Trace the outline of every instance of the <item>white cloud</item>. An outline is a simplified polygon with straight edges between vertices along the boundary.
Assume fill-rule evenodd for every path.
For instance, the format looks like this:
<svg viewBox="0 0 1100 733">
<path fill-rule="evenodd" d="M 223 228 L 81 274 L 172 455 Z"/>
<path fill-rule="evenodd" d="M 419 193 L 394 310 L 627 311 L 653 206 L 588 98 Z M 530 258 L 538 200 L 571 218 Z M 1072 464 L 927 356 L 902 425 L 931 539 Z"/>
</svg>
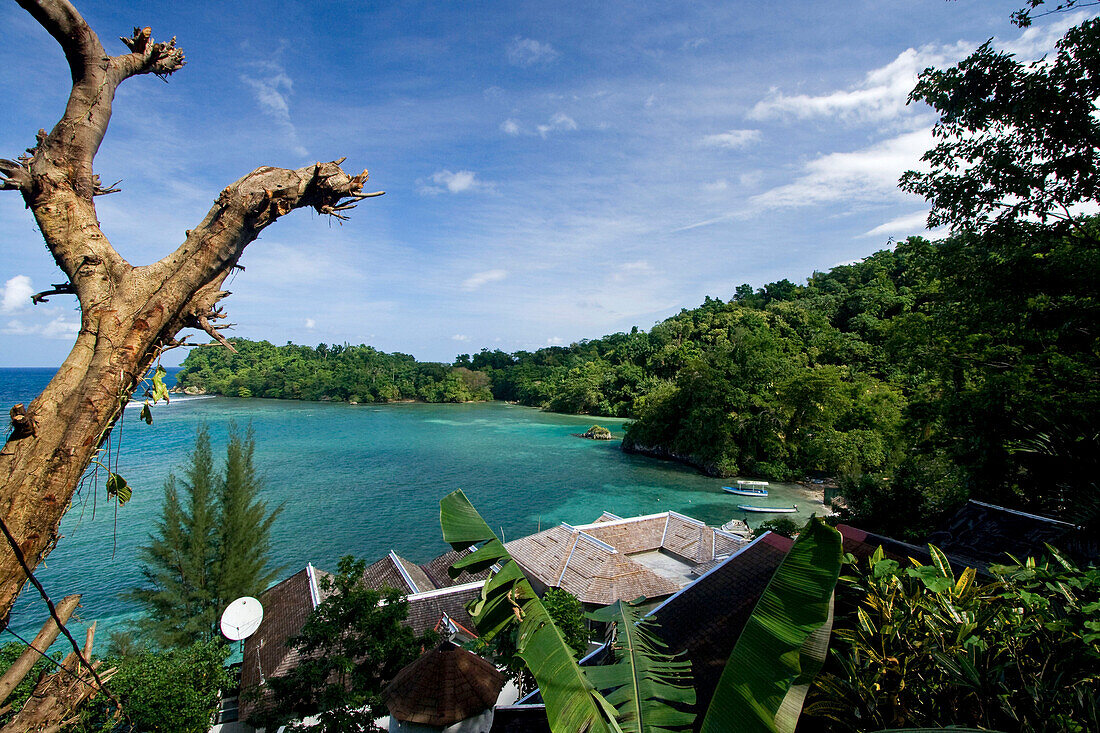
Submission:
<svg viewBox="0 0 1100 733">
<path fill-rule="evenodd" d="M 261 108 L 282 130 L 286 138 L 286 144 L 296 154 L 305 158 L 309 155 L 308 150 L 300 143 L 296 128 L 291 119 L 290 110 L 290 97 L 293 91 L 293 81 L 281 64 L 272 61 L 253 63 L 257 70 L 255 74 L 242 74 L 239 79 L 252 90 L 255 99 Z"/>
<path fill-rule="evenodd" d="M 528 67 L 533 65 L 550 63 L 561 54 L 549 44 L 533 39 L 516 36 L 507 48 L 507 57 L 509 62 L 517 66 Z"/>
<path fill-rule="evenodd" d="M 703 189 L 710 192 L 719 192 L 727 190 L 729 187 L 728 181 L 724 179 L 719 179 L 712 182 L 702 184 Z"/>
<path fill-rule="evenodd" d="M 501 269 L 493 269 L 486 271 L 476 273 L 463 281 L 462 286 L 464 290 L 471 291 L 475 290 L 489 283 L 500 281 L 506 278 L 508 274 L 507 270 Z"/>
<path fill-rule="evenodd" d="M 0 294 L 0 314 L 8 314 L 21 310 L 30 304 L 30 299 L 34 292 L 30 278 L 25 275 L 16 275 L 5 282 Z"/>
<path fill-rule="evenodd" d="M 500 130 L 509 135 L 518 135 L 523 131 L 518 121 L 512 118 L 504 120 L 500 125 Z"/>
<path fill-rule="evenodd" d="M 730 130 L 724 133 L 714 134 L 705 136 L 702 141 L 704 145 L 718 147 L 733 149 L 741 148 L 751 143 L 759 140 L 761 136 L 759 130 L 749 129 L 737 129 L 735 130 Z"/>
<path fill-rule="evenodd" d="M 453 172 L 448 169 L 442 169 L 432 174 L 429 179 L 433 185 L 421 185 L 420 192 L 427 194 L 436 194 L 446 192 L 453 194 L 471 192 L 485 191 L 493 189 L 493 184 L 478 180 L 476 172 L 466 170 L 461 170 Z"/>
<path fill-rule="evenodd" d="M 577 123 L 570 117 L 563 113 L 559 112 L 552 116 L 547 124 L 537 126 L 538 133 L 544 140 L 551 131 L 570 131 L 578 129 Z"/>
<path fill-rule="evenodd" d="M 931 130 L 923 129 L 903 134 L 857 151 L 824 155 L 804 165 L 803 174 L 790 183 L 770 190 L 753 197 L 751 201 L 757 208 L 786 207 L 818 204 L 835 201 L 872 200 L 892 199 L 901 195 L 896 185 L 903 171 L 920 167 L 919 157 L 933 145 Z"/>
<path fill-rule="evenodd" d="M 618 265 L 615 271 L 610 275 L 610 281 L 615 282 L 622 282 L 635 281 L 641 278 L 648 278 L 652 276 L 655 271 L 648 261 L 644 260 L 636 260 Z"/>
<path fill-rule="evenodd" d="M 467 335 L 463 334 L 455 334 L 451 336 L 451 340 L 462 342 L 467 341 L 471 338 Z"/>
<path fill-rule="evenodd" d="M 561 337 L 551 337 L 547 339 L 547 345 L 553 346 L 558 345 L 563 345 L 566 341 Z"/>
<path fill-rule="evenodd" d="M 800 94 L 788 95 L 773 89 L 768 98 L 757 103 L 747 115 L 752 119 L 764 119 L 782 117 L 801 119 L 827 116 L 850 120 L 877 120 L 898 117 L 905 113 L 908 96 L 915 84 L 919 73 L 930 66 L 941 67 L 954 63 L 971 50 L 972 45 L 962 41 L 950 46 L 925 45 L 918 49 L 910 48 L 901 53 L 887 65 L 869 71 L 860 82 L 846 89 L 819 95 Z"/>
<path fill-rule="evenodd" d="M 920 211 L 893 219 L 870 230 L 859 236 L 866 237 L 898 234 L 905 236 L 912 234 L 924 233 L 926 229 L 927 211 Z"/>
<path fill-rule="evenodd" d="M 315 329 L 316 325 L 315 319 L 310 318 L 306 318 L 304 324 L 305 328 L 311 330 Z"/>
<path fill-rule="evenodd" d="M 1027 60 L 1036 59 L 1054 50 L 1056 42 L 1063 36 L 1068 29 L 1081 23 L 1091 15 L 1087 10 L 1063 16 L 1053 22 L 1040 26 L 1032 26 L 1024 30 L 1018 38 L 1003 43 L 996 47 Z"/>
<path fill-rule="evenodd" d="M 80 327 L 79 320 L 63 315 L 59 315 L 52 320 L 42 325 L 26 325 L 22 321 L 13 319 L 1 330 L 4 334 L 20 336 L 39 336 L 50 339 L 70 339 L 76 336 Z"/>
<path fill-rule="evenodd" d="M 861 81 L 845 89 L 821 94 L 785 94 L 774 88 L 768 97 L 755 105 L 748 114 L 750 119 L 836 117 L 850 121 L 882 120 L 902 117 L 906 113 L 908 96 L 915 85 L 920 72 L 929 67 L 943 68 L 957 63 L 974 50 L 975 44 L 961 40 L 953 44 L 931 44 L 905 50 L 889 63 L 866 73 Z M 1057 41 L 1067 29 L 1083 21 L 1089 13 L 1079 13 L 1042 27 L 1032 27 L 1025 30 L 1016 39 L 994 42 L 994 47 L 1016 55 L 1025 60 L 1037 58 L 1053 50 Z"/>
</svg>

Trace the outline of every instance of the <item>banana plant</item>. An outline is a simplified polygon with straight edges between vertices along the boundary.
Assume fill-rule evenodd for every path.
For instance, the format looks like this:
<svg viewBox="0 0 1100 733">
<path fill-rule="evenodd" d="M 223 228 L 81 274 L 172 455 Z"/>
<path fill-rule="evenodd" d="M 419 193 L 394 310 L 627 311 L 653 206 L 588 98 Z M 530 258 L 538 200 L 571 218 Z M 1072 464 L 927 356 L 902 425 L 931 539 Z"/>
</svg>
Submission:
<svg viewBox="0 0 1100 733">
<path fill-rule="evenodd" d="M 585 674 L 598 690 L 608 690 L 606 699 L 616 707 L 618 723 L 626 733 L 673 733 L 689 728 L 694 721 L 696 715 L 681 708 L 695 704 L 696 698 L 692 677 L 690 661 L 670 652 L 666 644 L 656 635 L 657 623 L 650 618 L 642 617 L 639 607 L 645 598 L 630 602 L 620 601 L 586 615 L 592 619 L 614 625 L 614 639 L 610 645 L 615 658 L 615 664 L 583 667 Z"/>
<path fill-rule="evenodd" d="M 483 587 L 480 598 L 471 603 L 469 610 L 479 633 L 485 641 L 515 628 L 517 653 L 538 683 L 551 729 L 555 731 L 585 731 L 591 733 L 624 733 L 616 720 L 616 709 L 593 685 L 579 667 L 570 648 L 519 567 L 461 490 L 444 497 L 440 503 L 440 519 L 444 540 L 457 550 L 480 544 L 479 548 L 454 564 L 448 571 L 455 578 L 464 570 L 475 573 L 495 566 L 499 566 Z"/>
<path fill-rule="evenodd" d="M 701 728 L 703 733 L 718 733 L 731 730 L 748 733 L 793 733 L 810 685 L 824 664 L 833 620 L 833 594 L 842 563 L 842 539 L 838 531 L 818 519 L 811 519 L 774 574 L 737 641 L 720 678 Z"/>
<path fill-rule="evenodd" d="M 499 566 L 469 610 L 479 631 L 487 640 L 518 625 L 517 649 L 540 687 L 552 731 L 636 731 L 640 733 L 677 730 L 692 724 L 692 718 L 677 706 L 691 704 L 695 693 L 686 689 L 689 673 L 685 663 L 652 642 L 653 622 L 639 619 L 633 605 L 620 603 L 595 613 L 599 619 L 617 623 L 616 665 L 581 669 L 516 563 L 461 490 L 441 499 L 441 522 L 445 540 L 457 549 L 484 542 L 481 547 L 452 566 L 451 576 Z M 735 646 L 702 725 L 702 731 L 744 730 L 789 733 L 794 729 L 808 685 L 823 664 L 832 621 L 832 595 L 841 567 L 841 539 L 839 533 L 819 520 L 811 521 L 774 575 Z M 607 698 L 598 691 L 609 690 Z"/>
</svg>

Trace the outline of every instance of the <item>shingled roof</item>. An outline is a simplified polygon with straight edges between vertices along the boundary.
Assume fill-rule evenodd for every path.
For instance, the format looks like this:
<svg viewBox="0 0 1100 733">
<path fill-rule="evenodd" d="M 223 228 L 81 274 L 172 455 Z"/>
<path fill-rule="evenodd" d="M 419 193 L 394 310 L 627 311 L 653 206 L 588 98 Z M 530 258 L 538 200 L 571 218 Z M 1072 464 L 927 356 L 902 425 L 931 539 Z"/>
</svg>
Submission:
<svg viewBox="0 0 1100 733">
<path fill-rule="evenodd" d="M 458 579 L 467 581 L 458 585 L 447 576 L 446 567 L 470 551 L 448 552 L 421 567 L 392 552 L 367 568 L 363 576 L 364 584 L 373 589 L 395 588 L 405 594 L 409 604 L 406 625 L 419 635 L 429 630 L 455 626 L 466 636 L 476 635 L 475 626 L 465 606 L 479 596 L 489 571 L 473 575 L 463 572 Z M 320 587 L 319 580 L 331 574 L 309 566 L 268 589 L 259 597 L 264 609 L 264 619 L 256 633 L 245 640 L 241 676 L 241 691 L 261 686 L 265 679 L 285 674 L 300 662 L 298 650 L 287 647 L 287 642 L 300 632 L 308 616 L 328 594 Z M 256 700 L 242 694 L 241 718 L 246 719 L 264 699 Z M 450 583 L 439 588 L 432 577 L 441 571 Z"/>
<path fill-rule="evenodd" d="M 731 652 L 757 602 L 792 545 L 794 541 L 769 531 L 746 546 L 741 550 L 653 610 L 652 615 L 659 623 L 658 634 L 672 650 L 684 650 L 691 661 L 697 696 L 696 709 L 700 724 Z"/>
<path fill-rule="evenodd" d="M 383 690 L 383 698 L 391 716 L 397 720 L 438 727 L 451 725 L 483 712 L 493 707 L 506 681 L 506 677 L 490 663 L 448 641 L 444 641 L 399 671 Z"/>
<path fill-rule="evenodd" d="M 461 550 L 451 550 L 426 563 L 419 566 L 436 588 L 441 588 L 465 584 L 476 581 L 485 581 L 491 572 L 488 568 L 477 573 L 471 573 L 464 571 L 455 578 L 451 578 L 448 571 L 450 566 L 472 552 L 472 547 Z"/>
<path fill-rule="evenodd" d="M 241 691 L 257 687 L 267 678 L 282 675 L 297 665 L 300 656 L 297 650 L 289 647 L 287 642 L 299 633 L 308 616 L 321 600 L 318 577 L 324 573 L 309 565 L 304 569 L 268 589 L 259 597 L 265 614 L 256 632 L 244 640 L 241 673 Z M 242 694 L 240 705 L 240 718 L 246 720 L 260 702 Z"/>
<path fill-rule="evenodd" d="M 1006 555 L 1011 554 L 1021 561 L 1028 557 L 1037 557 L 1048 554 L 1045 545 L 1050 544 L 1079 561 L 1095 560 L 1099 555 L 1097 538 L 1088 536 L 1077 526 L 1071 523 L 973 500 L 969 500 L 944 526 L 927 537 L 927 542 L 975 567 L 984 568 L 991 564 L 1011 562 Z"/>
<path fill-rule="evenodd" d="M 631 557 L 644 553 L 658 551 L 675 558 L 689 567 L 709 563 L 742 547 L 747 541 L 735 535 L 709 527 L 703 522 L 673 511 L 624 519 L 606 512 L 591 524 L 575 526 L 564 523 L 533 535 L 514 540 L 506 544 L 508 551 L 528 575 L 546 587 L 558 587 L 568 591 L 585 603 L 602 606 L 618 600 L 632 600 L 638 597 L 661 598 L 676 592 L 686 583 L 662 574 Z"/>
<path fill-rule="evenodd" d="M 476 629 L 474 623 L 465 606 L 480 596 L 484 580 L 462 585 L 428 591 L 407 596 L 409 606 L 406 624 L 419 635 L 430 629 L 440 629 L 440 619 L 447 618 L 469 631 Z"/>
<path fill-rule="evenodd" d="M 779 535 L 769 532 L 743 546 L 730 556 L 721 560 L 705 574 L 658 605 L 648 615 L 655 618 L 659 625 L 656 632 L 672 650 L 683 651 L 691 662 L 697 697 L 695 730 L 699 727 L 733 647 L 760 597 L 794 541 Z M 533 733 L 547 730 L 545 711 L 537 690 L 515 705 L 498 709 L 492 733 Z M 582 660 L 581 665 L 600 664 L 605 659 L 605 647 Z"/>
</svg>

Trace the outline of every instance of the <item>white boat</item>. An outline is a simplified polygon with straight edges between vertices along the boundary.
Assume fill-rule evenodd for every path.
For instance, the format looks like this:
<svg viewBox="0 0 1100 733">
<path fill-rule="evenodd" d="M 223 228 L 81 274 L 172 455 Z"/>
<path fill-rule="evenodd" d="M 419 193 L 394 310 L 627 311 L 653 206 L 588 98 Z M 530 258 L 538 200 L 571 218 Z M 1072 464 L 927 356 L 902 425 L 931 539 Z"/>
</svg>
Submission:
<svg viewBox="0 0 1100 733">
<path fill-rule="evenodd" d="M 723 487 L 723 490 L 729 493 L 743 496 L 760 497 L 764 497 L 768 496 L 768 489 L 762 487 L 768 487 L 768 482 L 758 481 L 751 481 L 737 480 L 737 488 L 729 487 Z"/>
<path fill-rule="evenodd" d="M 746 512 L 769 513 L 793 513 L 797 511 L 797 506 L 787 507 L 764 507 L 739 504 L 738 508 Z"/>
</svg>

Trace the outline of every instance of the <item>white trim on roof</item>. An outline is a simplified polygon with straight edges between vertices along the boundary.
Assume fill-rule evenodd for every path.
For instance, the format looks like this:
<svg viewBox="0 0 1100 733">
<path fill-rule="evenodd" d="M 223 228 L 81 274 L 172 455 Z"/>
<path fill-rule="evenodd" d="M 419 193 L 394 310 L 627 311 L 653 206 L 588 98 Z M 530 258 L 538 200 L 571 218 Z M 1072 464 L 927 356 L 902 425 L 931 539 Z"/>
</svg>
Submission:
<svg viewBox="0 0 1100 733">
<path fill-rule="evenodd" d="M 635 522 L 655 519 L 668 516 L 669 512 L 659 513 L 615 520 L 607 522 L 598 522 L 573 526 L 562 524 L 570 529 L 574 529 L 582 531 L 589 529 L 600 528 Z"/>
<path fill-rule="evenodd" d="M 671 513 L 667 514 L 664 528 L 660 542 L 660 547 L 664 547 L 667 536 L 668 529 L 671 521 Z"/>
<path fill-rule="evenodd" d="M 555 584 L 560 587 L 560 585 L 580 538 L 584 534 L 576 531 L 574 534 L 572 547 L 562 567 L 560 575 Z"/>
<path fill-rule="evenodd" d="M 674 516 L 678 518 L 688 522 L 696 525 L 705 527 L 706 526 L 705 522 L 683 514 L 673 511 L 669 511 L 668 513 L 670 517 Z"/>
<path fill-rule="evenodd" d="M 318 607 L 320 602 L 319 591 L 315 569 L 311 563 L 307 563 L 306 569 L 311 598 L 311 604 L 314 609 Z"/>
<path fill-rule="evenodd" d="M 742 547 L 738 549 L 705 573 L 666 599 L 648 612 L 643 618 L 647 618 L 656 613 L 667 604 L 702 580 L 722 567 L 728 562 L 753 546 L 771 533 L 769 530 Z"/>
<path fill-rule="evenodd" d="M 1074 529 L 1077 525 L 1064 521 L 1020 511 L 971 499 L 969 501 L 974 504 L 988 508 L 1005 512 L 1032 519 L 1043 521 L 1052 524 L 1063 525 Z"/>
<path fill-rule="evenodd" d="M 421 592 L 421 590 L 404 567 L 400 559 L 392 549 L 391 549 L 388 556 L 394 564 L 398 570 L 398 571 L 413 592 L 413 594 Z"/>
<path fill-rule="evenodd" d="M 768 531 L 756 538 L 751 542 L 740 548 L 702 575 L 649 611 L 643 618 L 648 618 L 656 613 L 668 603 L 723 566 L 772 532 Z M 518 707 L 527 708 L 536 707 L 538 704 L 525 703 L 524 701 L 538 694 L 540 690 L 537 686 L 533 691 L 518 700 L 511 706 L 501 706 L 505 707 Z M 609 644 L 605 643 L 579 660 L 578 665 L 582 664 L 590 658 L 606 649 Z"/>
<path fill-rule="evenodd" d="M 619 551 L 615 547 L 585 532 L 580 532 L 578 537 L 583 537 L 588 541 L 595 544 L 601 548 L 613 553 L 617 553 Z"/>
<path fill-rule="evenodd" d="M 475 588 L 479 588 L 485 584 L 486 580 L 480 580 L 460 585 L 452 586 L 446 588 L 429 590 L 407 595 L 406 598 L 410 601 L 417 600 L 439 596 L 443 596 L 468 590 Z"/>
</svg>

